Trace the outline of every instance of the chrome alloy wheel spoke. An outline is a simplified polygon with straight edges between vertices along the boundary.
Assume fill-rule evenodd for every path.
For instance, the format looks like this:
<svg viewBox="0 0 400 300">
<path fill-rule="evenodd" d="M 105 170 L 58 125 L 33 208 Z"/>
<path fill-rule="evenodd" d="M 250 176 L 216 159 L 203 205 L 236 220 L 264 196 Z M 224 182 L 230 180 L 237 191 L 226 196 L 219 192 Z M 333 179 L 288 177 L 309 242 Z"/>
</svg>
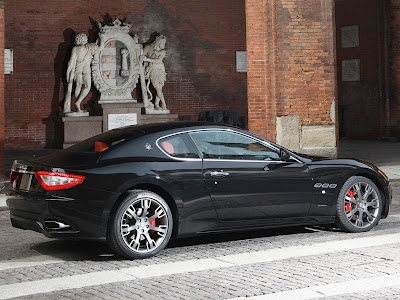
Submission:
<svg viewBox="0 0 400 300">
<path fill-rule="evenodd" d="M 379 206 L 379 204 L 378 199 L 372 199 L 371 201 L 367 202 L 366 201 L 366 205 L 367 207 L 378 208 Z"/>
<path fill-rule="evenodd" d="M 167 226 L 165 225 L 159 225 L 158 227 L 152 226 L 149 227 L 149 230 L 152 230 L 156 232 L 161 236 L 165 236 L 165 235 L 167 231 Z"/>
<path fill-rule="evenodd" d="M 363 213 L 361 212 L 360 211 L 358 217 L 355 221 L 355 225 L 358 227 L 363 227 L 364 222 L 363 221 Z"/>
<path fill-rule="evenodd" d="M 127 224 L 122 224 L 121 226 L 122 236 L 126 236 L 130 234 L 131 232 L 132 231 L 137 229 L 136 226 L 130 226 Z"/>
<path fill-rule="evenodd" d="M 138 216 L 136 210 L 136 208 L 132 205 L 130 206 L 129 206 L 125 213 L 125 216 L 129 218 L 130 219 L 135 219 L 135 221 L 138 221 Z"/>
<path fill-rule="evenodd" d="M 143 234 L 146 240 L 146 246 L 148 251 L 149 251 L 156 247 L 157 245 L 157 244 L 150 236 L 148 231 Z"/>
<path fill-rule="evenodd" d="M 148 213 L 148 211 L 151 205 L 152 201 L 149 199 L 142 199 L 141 202 L 141 208 L 143 209 L 142 216 L 146 216 Z"/>
<path fill-rule="evenodd" d="M 356 191 L 356 193 L 358 197 L 358 201 L 360 201 L 362 199 L 362 195 L 360 183 L 356 183 L 354 186 L 354 187 Z"/>
<path fill-rule="evenodd" d="M 368 197 L 372 194 L 373 190 L 373 189 L 368 183 L 365 187 L 365 192 L 362 198 L 362 201 L 367 201 Z"/>
<path fill-rule="evenodd" d="M 357 204 L 357 201 L 353 198 L 347 195 L 345 196 L 345 200 L 354 204 Z"/>
<path fill-rule="evenodd" d="M 166 214 L 162 207 L 160 206 L 158 206 L 156 210 L 155 210 L 153 215 L 150 218 L 149 216 L 149 221 L 151 221 L 157 218 L 161 218 L 165 216 Z"/>
<path fill-rule="evenodd" d="M 366 209 L 364 212 L 367 216 L 367 220 L 369 224 L 370 223 L 371 224 L 374 220 L 376 217 L 373 215 Z"/>
<path fill-rule="evenodd" d="M 133 238 L 130 243 L 129 244 L 129 245 L 132 249 L 139 250 L 140 244 L 140 239 L 141 235 L 139 234 L 137 234 L 134 240 Z"/>
<path fill-rule="evenodd" d="M 351 209 L 353 210 L 346 211 L 346 215 L 349 220 L 352 219 L 356 212 L 358 212 L 358 209 Z"/>
</svg>

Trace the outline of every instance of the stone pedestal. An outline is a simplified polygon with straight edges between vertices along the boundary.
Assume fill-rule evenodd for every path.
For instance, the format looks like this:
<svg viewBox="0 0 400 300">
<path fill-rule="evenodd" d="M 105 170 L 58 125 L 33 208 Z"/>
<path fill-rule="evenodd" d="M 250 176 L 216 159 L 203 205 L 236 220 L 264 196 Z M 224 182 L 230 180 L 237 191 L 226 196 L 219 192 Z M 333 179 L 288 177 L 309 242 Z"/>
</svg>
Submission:
<svg viewBox="0 0 400 300">
<path fill-rule="evenodd" d="M 119 127 L 122 127 L 132 125 L 141 124 L 141 111 L 143 107 L 143 103 L 134 103 L 102 103 L 103 113 L 103 132 Z"/>
<path fill-rule="evenodd" d="M 64 123 L 64 142 L 63 147 L 64 149 L 76 143 L 104 132 L 115 128 L 139 124 L 144 124 L 170 122 L 177 121 L 179 116 L 176 114 L 159 114 L 151 115 L 141 114 L 142 110 L 144 106 L 143 103 L 102 103 L 103 112 L 103 116 L 66 117 L 61 118 Z"/>
<path fill-rule="evenodd" d="M 170 114 L 170 111 L 167 109 L 161 109 L 149 108 L 145 108 L 145 113 L 146 115 L 151 114 L 157 114 L 155 115 L 164 114 Z"/>
<path fill-rule="evenodd" d="M 86 116 L 82 117 L 63 117 L 62 120 L 64 124 L 64 140 L 63 149 L 67 148 L 78 142 L 82 141 L 86 139 L 102 133 L 102 129 L 103 117 L 101 116 Z"/>
<path fill-rule="evenodd" d="M 89 116 L 89 112 L 83 111 L 81 112 L 70 112 L 65 114 L 66 117 L 82 117 Z"/>
</svg>

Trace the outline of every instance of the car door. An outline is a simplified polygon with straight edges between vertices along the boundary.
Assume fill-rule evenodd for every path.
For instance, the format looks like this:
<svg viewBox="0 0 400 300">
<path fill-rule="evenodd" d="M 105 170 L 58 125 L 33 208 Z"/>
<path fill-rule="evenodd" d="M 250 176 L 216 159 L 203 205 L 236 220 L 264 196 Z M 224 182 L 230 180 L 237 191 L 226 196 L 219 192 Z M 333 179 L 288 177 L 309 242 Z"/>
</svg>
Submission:
<svg viewBox="0 0 400 300">
<path fill-rule="evenodd" d="M 299 217 L 307 215 L 312 201 L 312 180 L 308 172 L 307 166 L 303 163 L 294 159 L 283 161 L 280 157 L 278 148 L 266 142 L 243 133 L 232 130 L 215 129 L 190 132 L 189 134 L 202 155 L 203 159 L 203 176 L 219 218 L 223 220 L 240 220 Z"/>
</svg>

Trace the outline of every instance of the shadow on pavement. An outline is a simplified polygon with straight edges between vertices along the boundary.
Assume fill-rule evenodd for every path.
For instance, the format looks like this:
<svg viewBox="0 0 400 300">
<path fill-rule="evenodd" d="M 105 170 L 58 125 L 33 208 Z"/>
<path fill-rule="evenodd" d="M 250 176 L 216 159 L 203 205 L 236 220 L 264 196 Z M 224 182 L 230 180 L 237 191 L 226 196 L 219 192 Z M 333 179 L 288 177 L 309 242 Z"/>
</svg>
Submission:
<svg viewBox="0 0 400 300">
<path fill-rule="evenodd" d="M 33 245 L 31 249 L 41 254 L 66 261 L 76 261 L 80 260 L 101 261 L 124 260 L 125 258 L 115 254 L 108 246 L 106 242 L 98 241 L 72 240 L 57 240 L 51 240 Z M 300 226 L 296 227 L 289 227 L 285 228 L 229 233 L 210 234 L 194 237 L 171 240 L 165 249 L 177 248 L 200 245 L 213 244 L 243 240 L 244 241 L 252 239 L 288 235 L 303 233 L 307 233 L 311 234 L 323 230 L 327 230 L 326 227 L 309 227 Z"/>
</svg>

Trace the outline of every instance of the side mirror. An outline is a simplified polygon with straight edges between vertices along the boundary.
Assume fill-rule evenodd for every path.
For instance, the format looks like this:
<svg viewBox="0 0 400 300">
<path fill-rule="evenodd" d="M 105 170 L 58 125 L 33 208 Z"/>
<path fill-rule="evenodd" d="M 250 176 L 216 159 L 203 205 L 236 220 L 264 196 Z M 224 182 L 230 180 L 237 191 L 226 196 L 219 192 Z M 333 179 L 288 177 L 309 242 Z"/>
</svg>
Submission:
<svg viewBox="0 0 400 300">
<path fill-rule="evenodd" d="M 282 161 L 286 161 L 290 159 L 291 155 L 286 149 L 281 148 L 279 154 L 279 155 L 282 160 Z"/>
</svg>

